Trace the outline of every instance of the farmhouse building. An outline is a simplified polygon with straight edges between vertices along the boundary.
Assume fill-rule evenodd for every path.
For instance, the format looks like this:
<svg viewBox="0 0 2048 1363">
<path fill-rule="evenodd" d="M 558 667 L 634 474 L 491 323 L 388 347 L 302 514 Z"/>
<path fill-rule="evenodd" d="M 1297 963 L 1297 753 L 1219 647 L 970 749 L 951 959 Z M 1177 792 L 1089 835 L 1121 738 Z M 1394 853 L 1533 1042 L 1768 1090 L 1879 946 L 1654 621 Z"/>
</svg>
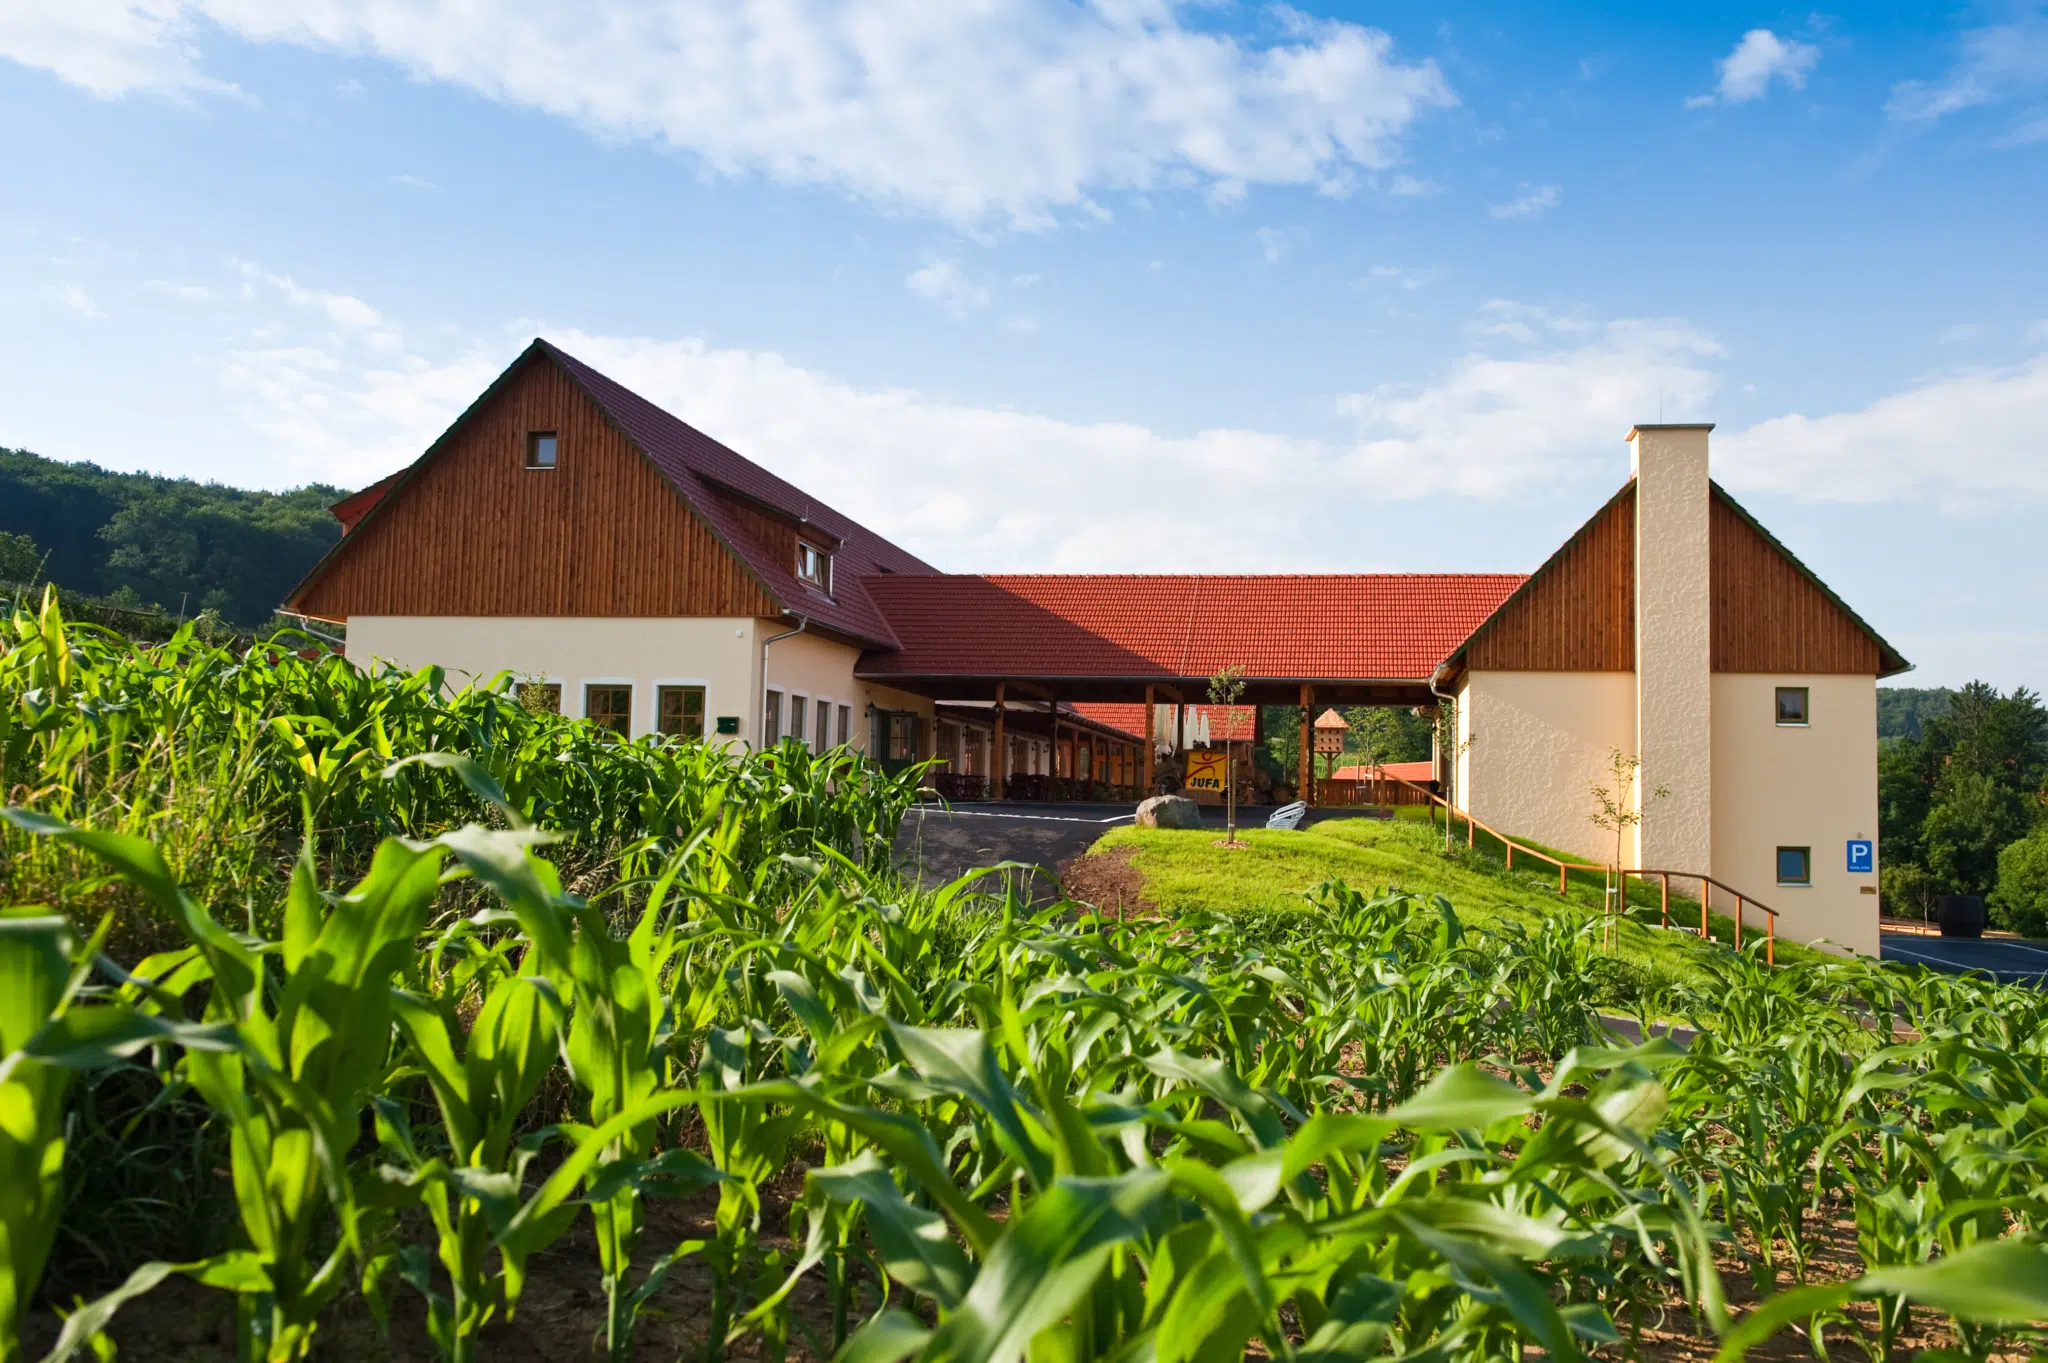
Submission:
<svg viewBox="0 0 2048 1363">
<path fill-rule="evenodd" d="M 629 736 L 661 733 L 740 743 L 854 744 L 891 766 L 936 756 L 963 793 L 1033 790 L 1021 777 L 1083 781 L 1134 797 L 1150 789 L 1161 712 L 1203 699 L 1205 678 L 1228 663 L 1243 670 L 1246 706 L 1332 705 L 1455 706 L 1457 740 L 1435 766 L 1455 805 L 1498 829 L 1604 863 L 1613 837 L 1590 824 L 1590 789 L 1615 751 L 1641 757 L 1641 824 L 1628 830 L 1622 858 L 1633 866 L 1714 877 L 1778 911 L 1781 934 L 1877 951 L 1875 682 L 1907 663 L 1708 477 L 1708 426 L 1656 424 L 1631 431 L 1632 476 L 1535 574 L 945 574 L 540 339 L 535 341 L 416 462 L 335 506 L 345 536 L 292 593 L 288 610 L 347 625 L 350 656 L 481 680 L 508 672 L 545 702 Z"/>
</svg>

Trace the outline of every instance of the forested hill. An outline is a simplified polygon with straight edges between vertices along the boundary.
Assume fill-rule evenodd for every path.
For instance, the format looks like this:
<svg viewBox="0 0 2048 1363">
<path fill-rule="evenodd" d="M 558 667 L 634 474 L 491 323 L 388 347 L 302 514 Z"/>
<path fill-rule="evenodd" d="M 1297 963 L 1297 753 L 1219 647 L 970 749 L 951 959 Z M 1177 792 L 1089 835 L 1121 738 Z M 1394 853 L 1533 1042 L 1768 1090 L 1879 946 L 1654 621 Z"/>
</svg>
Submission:
<svg viewBox="0 0 2048 1363">
<path fill-rule="evenodd" d="M 1920 740 L 1926 722 L 1946 714 L 1956 693 L 1950 688 L 1880 687 L 1877 691 L 1878 737 Z"/>
<path fill-rule="evenodd" d="M 339 537 L 341 528 L 326 509 L 346 491 L 317 484 L 277 494 L 156 476 L 113 472 L 89 463 L 62 463 L 22 450 L 0 449 L 0 579 L 20 580 L 42 562 L 40 577 L 68 589 L 176 612 L 182 601 L 188 616 L 210 607 L 230 622 L 252 627 L 268 620 L 286 593 Z M 31 551 L 17 537 L 33 540 Z"/>
</svg>

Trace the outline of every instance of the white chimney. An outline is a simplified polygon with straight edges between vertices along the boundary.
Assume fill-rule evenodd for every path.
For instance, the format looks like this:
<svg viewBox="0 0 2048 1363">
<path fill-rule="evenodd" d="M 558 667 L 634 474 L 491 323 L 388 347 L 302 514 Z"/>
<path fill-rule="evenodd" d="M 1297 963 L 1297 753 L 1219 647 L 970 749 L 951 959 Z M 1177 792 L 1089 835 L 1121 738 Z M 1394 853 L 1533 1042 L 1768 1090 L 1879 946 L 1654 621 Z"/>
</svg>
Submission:
<svg viewBox="0 0 2048 1363">
<path fill-rule="evenodd" d="M 1637 830 L 1637 867 L 1711 874 L 1712 830 L 1711 623 L 1708 440 L 1711 424 L 1638 425 L 1629 434 L 1636 487 L 1635 614 L 1637 754 L 1642 761 L 1638 790 L 1644 816 Z M 1662 799 L 1651 798 L 1660 786 L 1669 790 Z"/>
</svg>

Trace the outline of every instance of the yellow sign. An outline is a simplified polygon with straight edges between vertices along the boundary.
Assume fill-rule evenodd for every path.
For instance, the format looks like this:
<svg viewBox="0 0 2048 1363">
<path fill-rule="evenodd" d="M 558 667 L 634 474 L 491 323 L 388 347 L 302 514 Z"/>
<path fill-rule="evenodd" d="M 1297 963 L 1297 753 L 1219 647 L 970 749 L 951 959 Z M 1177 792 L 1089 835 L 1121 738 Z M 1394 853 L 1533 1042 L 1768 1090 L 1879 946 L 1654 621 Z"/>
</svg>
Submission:
<svg viewBox="0 0 2048 1363">
<path fill-rule="evenodd" d="M 1185 784 L 1188 789 L 1224 792 L 1227 775 L 1227 763 L 1225 753 L 1194 750 L 1186 753 L 1186 770 Z"/>
</svg>

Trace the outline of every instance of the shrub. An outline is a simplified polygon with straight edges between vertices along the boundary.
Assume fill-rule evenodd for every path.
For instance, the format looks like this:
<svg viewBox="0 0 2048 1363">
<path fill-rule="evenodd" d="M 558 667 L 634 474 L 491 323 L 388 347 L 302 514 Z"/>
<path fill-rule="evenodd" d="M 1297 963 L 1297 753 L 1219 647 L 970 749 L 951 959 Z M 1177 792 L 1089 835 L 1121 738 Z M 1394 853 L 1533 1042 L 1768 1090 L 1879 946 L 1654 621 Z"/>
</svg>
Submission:
<svg viewBox="0 0 2048 1363">
<path fill-rule="evenodd" d="M 2035 828 L 2030 834 L 2007 845 L 1999 854 L 1997 885 L 1988 902 L 1995 925 L 2028 936 L 2048 935 L 2048 824 Z"/>
</svg>

